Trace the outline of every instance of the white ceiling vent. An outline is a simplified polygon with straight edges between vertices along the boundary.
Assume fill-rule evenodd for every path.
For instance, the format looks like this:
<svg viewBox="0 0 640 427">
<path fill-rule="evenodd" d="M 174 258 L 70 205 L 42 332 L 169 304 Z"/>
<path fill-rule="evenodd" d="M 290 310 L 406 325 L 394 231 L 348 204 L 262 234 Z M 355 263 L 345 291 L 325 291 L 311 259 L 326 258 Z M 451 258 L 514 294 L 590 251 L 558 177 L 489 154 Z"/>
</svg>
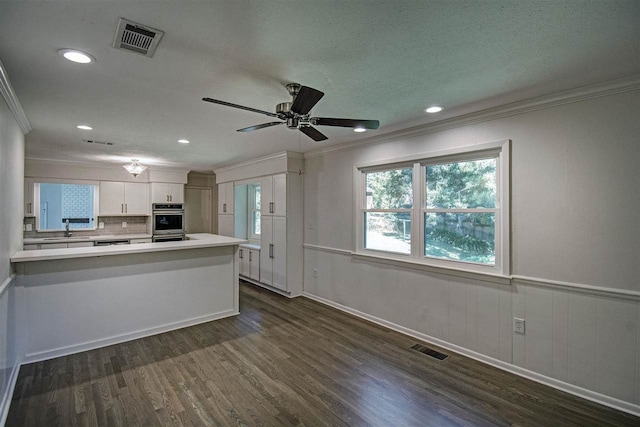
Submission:
<svg viewBox="0 0 640 427">
<path fill-rule="evenodd" d="M 113 45 L 114 48 L 128 51 L 140 54 L 148 57 L 152 57 L 156 49 L 158 44 L 164 33 L 163 31 L 158 30 L 120 18 L 117 29 Z"/>
</svg>

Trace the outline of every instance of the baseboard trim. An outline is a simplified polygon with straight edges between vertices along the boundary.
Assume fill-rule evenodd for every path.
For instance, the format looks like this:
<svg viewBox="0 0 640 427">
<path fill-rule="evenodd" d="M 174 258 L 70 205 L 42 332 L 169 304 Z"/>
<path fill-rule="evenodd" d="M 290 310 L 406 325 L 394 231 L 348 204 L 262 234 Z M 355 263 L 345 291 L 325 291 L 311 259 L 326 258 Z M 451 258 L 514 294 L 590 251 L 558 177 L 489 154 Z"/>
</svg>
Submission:
<svg viewBox="0 0 640 427">
<path fill-rule="evenodd" d="M 12 369 L 10 377 L 1 402 L 0 403 L 0 426 L 4 426 L 9 412 L 10 406 L 17 381 L 19 370 L 21 365 L 19 361 L 17 360 Z"/>
<path fill-rule="evenodd" d="M 558 380 L 473 351 L 465 348 L 393 323 L 316 295 L 304 291 L 303 296 L 315 301 L 355 316 L 395 331 L 433 344 L 514 374 L 554 388 L 593 402 L 625 412 L 640 417 L 640 406 L 611 397 Z"/>
<path fill-rule="evenodd" d="M 174 330 L 233 316 L 240 313 L 234 309 L 192 318 L 155 327 L 87 342 L 70 346 L 62 347 L 50 350 L 32 353 L 27 354 L 22 363 L 23 365 L 91 350 L 146 337 Z"/>
<path fill-rule="evenodd" d="M 290 293 L 283 291 L 279 289 L 249 278 L 245 276 L 241 276 L 240 279 L 246 282 L 262 288 L 273 292 L 278 294 L 289 298 L 293 298 L 300 295 L 291 295 Z"/>
</svg>

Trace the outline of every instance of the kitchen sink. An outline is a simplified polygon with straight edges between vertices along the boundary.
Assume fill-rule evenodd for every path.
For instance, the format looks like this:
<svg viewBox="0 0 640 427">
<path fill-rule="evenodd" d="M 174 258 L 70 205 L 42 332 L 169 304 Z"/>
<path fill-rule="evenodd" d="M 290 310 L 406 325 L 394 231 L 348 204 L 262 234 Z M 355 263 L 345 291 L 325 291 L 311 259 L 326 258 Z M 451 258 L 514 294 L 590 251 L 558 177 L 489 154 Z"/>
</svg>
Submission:
<svg viewBox="0 0 640 427">
<path fill-rule="evenodd" d="M 78 239 L 83 239 L 90 240 L 90 238 L 82 236 L 73 236 L 67 237 L 61 236 L 63 237 L 57 237 L 45 238 L 42 240 L 59 240 Z"/>
</svg>

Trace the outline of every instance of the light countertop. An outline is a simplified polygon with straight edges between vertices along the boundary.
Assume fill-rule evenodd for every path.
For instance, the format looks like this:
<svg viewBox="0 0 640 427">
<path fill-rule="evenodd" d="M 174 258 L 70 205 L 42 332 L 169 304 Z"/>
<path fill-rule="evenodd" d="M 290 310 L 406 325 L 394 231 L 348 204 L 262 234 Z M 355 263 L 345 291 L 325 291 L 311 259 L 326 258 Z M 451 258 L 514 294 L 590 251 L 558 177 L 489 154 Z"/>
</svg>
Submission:
<svg viewBox="0 0 640 427">
<path fill-rule="evenodd" d="M 19 251 L 9 259 L 14 263 L 49 260 L 95 257 L 114 255 L 134 254 L 143 253 L 169 251 L 210 247 L 240 245 L 248 242 L 247 240 L 205 233 L 186 234 L 189 240 L 168 242 L 145 243 L 132 245 L 96 246 L 92 247 L 48 249 Z M 105 240 L 110 240 L 114 238 L 125 238 L 121 236 L 115 236 Z M 71 239 L 71 241 L 78 241 L 78 239 Z M 98 236 L 101 238 L 106 236 Z"/>
<path fill-rule="evenodd" d="M 27 238 L 23 239 L 23 244 L 52 244 L 57 243 L 80 242 L 94 241 L 123 240 L 138 239 L 151 238 L 152 234 L 127 234 L 123 235 L 107 235 L 85 236 L 59 237 L 41 238 Z"/>
</svg>

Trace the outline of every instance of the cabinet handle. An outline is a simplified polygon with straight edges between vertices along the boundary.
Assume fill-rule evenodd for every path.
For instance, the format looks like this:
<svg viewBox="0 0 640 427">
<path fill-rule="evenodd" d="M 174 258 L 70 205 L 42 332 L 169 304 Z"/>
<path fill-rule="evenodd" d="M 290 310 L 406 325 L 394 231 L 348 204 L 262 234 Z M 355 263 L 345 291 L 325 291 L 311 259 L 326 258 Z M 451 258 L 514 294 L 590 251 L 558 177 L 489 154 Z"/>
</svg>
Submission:
<svg viewBox="0 0 640 427">
<path fill-rule="evenodd" d="M 32 213 L 32 204 L 30 201 L 28 204 L 28 213 Z"/>
<path fill-rule="evenodd" d="M 128 213 L 128 204 L 125 203 L 125 213 Z"/>
<path fill-rule="evenodd" d="M 274 202 L 270 202 L 269 205 L 269 213 L 274 213 L 275 211 L 275 204 Z"/>
<path fill-rule="evenodd" d="M 124 204 L 121 204 L 121 213 L 124 213 Z"/>
<path fill-rule="evenodd" d="M 243 259 L 243 251 L 241 248 L 239 251 L 239 258 L 242 259 Z"/>
<path fill-rule="evenodd" d="M 172 200 L 172 195 L 169 195 L 169 198 L 171 202 Z"/>
<path fill-rule="evenodd" d="M 223 205 L 223 213 L 226 213 L 227 209 L 226 206 L 227 206 L 225 202 Z"/>
<path fill-rule="evenodd" d="M 273 259 L 274 257 L 274 245 L 270 243 L 269 246 L 269 258 Z"/>
<path fill-rule="evenodd" d="M 249 255 L 249 262 L 252 262 L 252 253 L 250 250 Z"/>
</svg>

